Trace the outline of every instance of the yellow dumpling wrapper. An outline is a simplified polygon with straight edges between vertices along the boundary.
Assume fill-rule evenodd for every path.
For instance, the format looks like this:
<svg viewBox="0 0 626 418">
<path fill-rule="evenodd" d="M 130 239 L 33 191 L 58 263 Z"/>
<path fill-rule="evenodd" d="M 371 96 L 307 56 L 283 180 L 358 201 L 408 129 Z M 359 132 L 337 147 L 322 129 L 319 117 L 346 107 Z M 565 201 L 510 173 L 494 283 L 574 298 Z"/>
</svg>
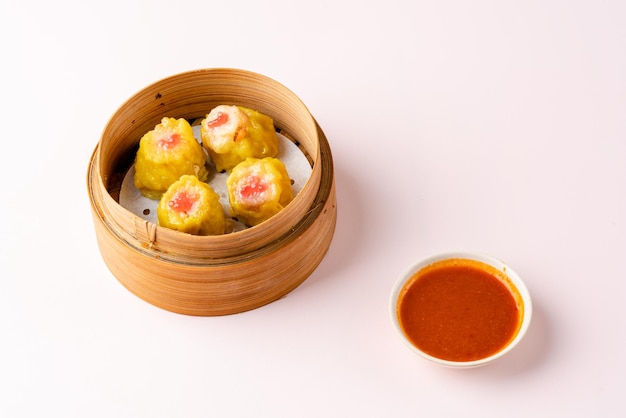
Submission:
<svg viewBox="0 0 626 418">
<path fill-rule="evenodd" d="M 228 171 L 247 158 L 256 158 L 275 157 L 278 153 L 278 140 L 272 118 L 257 111 L 242 106 L 226 105 L 220 105 L 211 110 L 201 122 L 201 135 L 202 143 L 216 167 L 217 171 Z"/>
<path fill-rule="evenodd" d="M 225 233 L 226 227 L 226 218 L 217 193 L 213 190 L 209 184 L 202 182 L 196 177 L 192 175 L 183 175 L 178 181 L 174 182 L 162 196 L 157 207 L 157 213 L 158 225 L 194 235 L 220 235 Z"/>
<path fill-rule="evenodd" d="M 234 167 L 226 180 L 229 200 L 233 213 L 239 221 L 251 226 L 257 225 L 278 213 L 293 199 L 293 192 L 291 186 L 291 181 L 285 166 L 278 158 L 267 157 L 262 159 L 248 158 Z"/>
<path fill-rule="evenodd" d="M 135 161 L 134 185 L 145 196 L 152 199 L 157 199 L 176 181 L 183 175 L 194 175 L 204 182 L 209 174 L 205 166 L 206 160 L 206 155 L 202 147 L 195 138 L 191 126 L 184 118 L 178 119 L 165 117 L 152 131 L 147 132 L 141 139 Z"/>
</svg>

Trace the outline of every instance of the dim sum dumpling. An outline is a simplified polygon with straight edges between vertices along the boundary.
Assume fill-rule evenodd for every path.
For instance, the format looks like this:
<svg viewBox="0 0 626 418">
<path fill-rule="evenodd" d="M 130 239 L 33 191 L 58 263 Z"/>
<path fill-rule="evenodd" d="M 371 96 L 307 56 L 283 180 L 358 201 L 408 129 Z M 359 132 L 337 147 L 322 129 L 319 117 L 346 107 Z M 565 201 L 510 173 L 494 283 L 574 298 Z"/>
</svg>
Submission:
<svg viewBox="0 0 626 418">
<path fill-rule="evenodd" d="M 135 160 L 135 170 L 134 183 L 136 188 L 146 197 L 157 200 L 169 187 L 183 175 L 194 175 L 204 182 L 209 174 L 205 166 L 206 160 L 206 155 L 202 147 L 194 137 L 192 128 L 186 120 L 165 117 L 152 131 L 147 132 L 141 139 Z"/>
<path fill-rule="evenodd" d="M 257 111 L 242 106 L 226 105 L 219 105 L 211 110 L 201 122 L 201 136 L 202 142 L 218 171 L 230 171 L 239 163 L 247 158 L 256 158 L 275 157 L 278 153 L 278 140 L 272 118 Z"/>
<path fill-rule="evenodd" d="M 174 182 L 162 196 L 157 207 L 157 217 L 159 225 L 172 229 L 195 235 L 220 235 L 225 233 L 226 225 L 225 215 L 217 193 L 213 190 L 209 184 L 202 182 L 196 177 L 192 175 L 183 175 L 178 181 Z"/>
<path fill-rule="evenodd" d="M 242 222 L 251 226 L 256 225 L 270 218 L 282 210 L 293 198 L 291 182 L 285 166 L 278 158 L 267 157 L 262 159 L 248 158 L 233 168 L 226 181 L 229 200 L 234 215 Z"/>
</svg>

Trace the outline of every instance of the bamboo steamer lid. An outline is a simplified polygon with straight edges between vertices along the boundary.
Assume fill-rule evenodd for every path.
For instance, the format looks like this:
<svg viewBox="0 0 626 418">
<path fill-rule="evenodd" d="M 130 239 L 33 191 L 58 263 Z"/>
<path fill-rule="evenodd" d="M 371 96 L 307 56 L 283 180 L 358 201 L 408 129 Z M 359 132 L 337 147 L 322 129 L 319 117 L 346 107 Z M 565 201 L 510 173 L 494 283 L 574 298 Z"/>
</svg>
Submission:
<svg viewBox="0 0 626 418">
<path fill-rule="evenodd" d="M 109 120 L 89 162 L 87 183 L 98 245 L 105 263 L 116 278 L 130 291 L 140 298 L 158 307 L 182 314 L 204 316 L 233 314 L 257 308 L 280 298 L 297 287 L 315 270 L 327 252 L 334 232 L 337 214 L 332 155 L 328 141 L 323 132 L 300 99 L 283 85 L 267 77 L 248 71 L 233 69 L 202 69 L 174 75 L 148 86 L 126 101 Z M 275 216 L 256 226 L 221 236 L 194 236 L 158 226 L 137 216 L 119 204 L 118 195 L 121 179 L 132 163 L 140 138 L 165 116 L 192 120 L 204 117 L 210 109 L 221 104 L 242 105 L 259 111 L 271 117 L 277 129 L 296 143 L 311 161 L 311 175 L 291 203 Z"/>
</svg>

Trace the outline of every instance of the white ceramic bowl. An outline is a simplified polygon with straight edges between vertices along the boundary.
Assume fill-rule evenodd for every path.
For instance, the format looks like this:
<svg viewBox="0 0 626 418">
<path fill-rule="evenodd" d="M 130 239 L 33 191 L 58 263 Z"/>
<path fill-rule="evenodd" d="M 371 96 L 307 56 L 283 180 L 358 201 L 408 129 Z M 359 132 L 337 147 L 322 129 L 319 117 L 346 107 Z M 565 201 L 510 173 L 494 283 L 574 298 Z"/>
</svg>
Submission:
<svg viewBox="0 0 626 418">
<path fill-rule="evenodd" d="M 532 303 L 530 295 L 525 285 L 519 276 L 509 267 L 499 260 L 485 254 L 465 252 L 451 252 L 428 257 L 418 262 L 405 271 L 397 280 L 392 289 L 389 306 L 392 323 L 404 343 L 413 351 L 426 359 L 443 366 L 458 368 L 470 368 L 485 365 L 503 356 L 512 350 L 523 338 L 529 326 L 532 315 Z M 411 342 L 405 334 L 398 318 L 397 308 L 401 292 L 404 286 L 413 276 L 424 268 L 434 263 L 450 259 L 462 259 L 478 261 L 493 267 L 501 272 L 508 278 L 509 285 L 516 288 L 512 290 L 514 294 L 516 289 L 522 302 L 523 310 L 521 323 L 516 334 L 509 343 L 494 354 L 477 360 L 465 361 L 452 361 L 434 357 L 422 351 Z"/>
</svg>

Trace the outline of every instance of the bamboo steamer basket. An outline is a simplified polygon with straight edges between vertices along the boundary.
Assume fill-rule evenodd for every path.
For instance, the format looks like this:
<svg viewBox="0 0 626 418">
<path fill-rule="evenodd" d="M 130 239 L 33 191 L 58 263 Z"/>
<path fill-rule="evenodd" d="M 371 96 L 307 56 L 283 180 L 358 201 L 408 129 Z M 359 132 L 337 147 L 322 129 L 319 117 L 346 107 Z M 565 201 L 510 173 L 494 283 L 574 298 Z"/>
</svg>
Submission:
<svg viewBox="0 0 626 418">
<path fill-rule="evenodd" d="M 239 313 L 260 307 L 281 298 L 306 280 L 323 259 L 329 248 L 335 228 L 337 214 L 332 155 L 327 138 L 306 107 L 296 95 L 279 83 L 263 75 L 236 69 L 201 69 L 168 77 L 143 89 L 124 103 L 109 120 L 93 153 L 88 166 L 87 185 L 99 249 L 105 263 L 117 280 L 131 292 L 148 303 L 175 313 L 198 316 L 212 316 Z M 195 236 L 168 229 L 142 219 L 120 205 L 118 197 L 121 180 L 132 163 L 141 137 L 155 126 L 165 116 L 192 120 L 204 117 L 210 109 L 220 104 L 242 105 L 262 112 L 273 118 L 276 129 L 290 139 L 304 152 L 311 164 L 311 175 L 291 203 L 275 216 L 257 226 L 220 236 Z"/>
</svg>

